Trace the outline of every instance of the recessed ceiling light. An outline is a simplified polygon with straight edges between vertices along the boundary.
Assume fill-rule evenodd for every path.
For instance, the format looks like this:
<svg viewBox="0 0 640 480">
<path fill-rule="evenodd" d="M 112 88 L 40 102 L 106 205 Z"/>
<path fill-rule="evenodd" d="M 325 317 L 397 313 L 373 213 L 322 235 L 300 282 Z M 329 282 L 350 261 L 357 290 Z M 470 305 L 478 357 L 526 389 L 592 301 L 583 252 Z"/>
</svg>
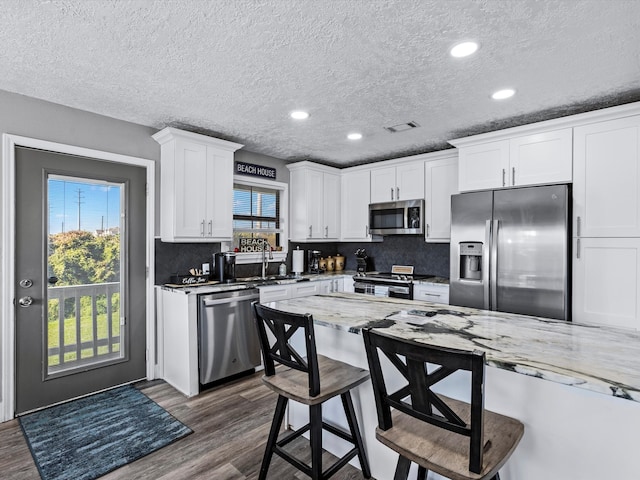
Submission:
<svg viewBox="0 0 640 480">
<path fill-rule="evenodd" d="M 495 92 L 490 96 L 495 100 L 499 100 L 506 99 L 511 97 L 515 94 L 515 90 L 511 89 L 504 89 Z"/>
<path fill-rule="evenodd" d="M 308 118 L 309 117 L 309 113 L 305 111 L 297 110 L 296 111 L 292 111 L 290 114 L 291 118 L 298 120 L 303 120 Z"/>
<path fill-rule="evenodd" d="M 348 134 L 347 137 L 350 140 L 358 140 L 362 139 L 362 134 L 360 133 L 354 132 Z"/>
<path fill-rule="evenodd" d="M 455 45 L 451 48 L 450 52 L 451 56 L 459 58 L 464 57 L 471 55 L 476 52 L 479 46 L 476 42 L 472 42 L 463 42 Z"/>
</svg>

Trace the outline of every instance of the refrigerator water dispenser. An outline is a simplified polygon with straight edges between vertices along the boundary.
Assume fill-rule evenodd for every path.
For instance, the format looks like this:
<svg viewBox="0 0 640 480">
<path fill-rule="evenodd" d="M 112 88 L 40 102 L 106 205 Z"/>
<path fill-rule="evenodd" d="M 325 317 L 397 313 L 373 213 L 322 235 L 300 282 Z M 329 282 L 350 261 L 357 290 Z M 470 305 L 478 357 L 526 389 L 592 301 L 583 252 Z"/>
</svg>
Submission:
<svg viewBox="0 0 640 480">
<path fill-rule="evenodd" d="M 459 244 L 460 258 L 460 280 L 481 280 L 482 276 L 482 254 L 483 246 L 482 242 L 462 242 Z"/>
</svg>

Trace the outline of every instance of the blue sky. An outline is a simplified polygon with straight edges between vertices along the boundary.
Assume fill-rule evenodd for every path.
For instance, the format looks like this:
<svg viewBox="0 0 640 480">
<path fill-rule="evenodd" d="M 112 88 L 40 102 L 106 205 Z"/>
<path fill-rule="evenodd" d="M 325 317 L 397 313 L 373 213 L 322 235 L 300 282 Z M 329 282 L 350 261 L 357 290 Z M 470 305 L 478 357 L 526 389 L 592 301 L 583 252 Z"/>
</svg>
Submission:
<svg viewBox="0 0 640 480">
<path fill-rule="evenodd" d="M 75 181 L 54 179 L 49 178 L 49 234 L 78 229 L 78 200 L 80 191 L 80 230 L 93 232 L 99 229 L 119 226 L 120 208 L 120 185 L 97 183 L 84 183 Z"/>
</svg>

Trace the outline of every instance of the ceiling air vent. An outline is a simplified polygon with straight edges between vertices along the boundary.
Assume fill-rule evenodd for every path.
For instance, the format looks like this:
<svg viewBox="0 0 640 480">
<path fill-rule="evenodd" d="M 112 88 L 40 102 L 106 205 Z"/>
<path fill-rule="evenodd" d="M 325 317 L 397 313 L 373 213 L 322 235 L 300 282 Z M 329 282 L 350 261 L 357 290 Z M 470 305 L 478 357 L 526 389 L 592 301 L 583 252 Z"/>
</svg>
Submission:
<svg viewBox="0 0 640 480">
<path fill-rule="evenodd" d="M 384 127 L 384 129 L 391 133 L 396 133 L 406 131 L 420 126 L 417 122 L 411 121 L 413 122 L 404 123 L 391 126 L 388 127 Z"/>
</svg>

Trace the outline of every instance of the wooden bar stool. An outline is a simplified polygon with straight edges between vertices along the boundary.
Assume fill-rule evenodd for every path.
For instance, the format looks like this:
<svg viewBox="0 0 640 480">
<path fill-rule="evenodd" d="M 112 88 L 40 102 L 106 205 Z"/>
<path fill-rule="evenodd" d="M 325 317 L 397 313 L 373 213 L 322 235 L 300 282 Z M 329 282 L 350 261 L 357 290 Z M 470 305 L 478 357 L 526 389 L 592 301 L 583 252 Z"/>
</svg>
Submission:
<svg viewBox="0 0 640 480">
<path fill-rule="evenodd" d="M 466 480 L 499 479 L 498 471 L 503 466 L 517 446 L 524 433 L 524 426 L 519 420 L 484 410 L 484 383 L 485 353 L 480 351 L 467 351 L 433 346 L 389 336 L 369 329 L 363 333 L 377 408 L 378 422 L 376 437 L 379 441 L 400 454 L 394 480 L 407 479 L 411 462 L 418 463 L 418 480 L 425 480 L 429 470 L 453 480 Z M 471 403 L 461 402 L 433 392 L 430 387 L 458 370 L 471 371 Z M 399 371 L 407 385 L 394 392 L 388 393 L 380 360 L 380 350 L 396 369 L 391 369 L 396 378 Z M 433 370 L 427 371 L 427 362 Z M 470 437 L 464 442 L 462 436 Z M 386 372 L 388 379 L 392 373 Z"/>
<path fill-rule="evenodd" d="M 253 306 L 263 355 L 265 374 L 262 379 L 265 384 L 279 395 L 259 476 L 260 480 L 265 480 L 273 453 L 278 455 L 315 480 L 328 479 L 357 454 L 364 478 L 370 478 L 370 472 L 351 397 L 350 390 L 366 381 L 370 377 L 367 371 L 317 354 L 312 316 L 308 314 L 300 315 L 279 311 L 254 302 Z M 354 444 L 353 448 L 326 470 L 322 470 L 322 429 Z M 298 430 L 288 433 L 278 441 L 278 437 L 288 400 L 293 400 L 309 406 L 309 423 Z M 346 415 L 350 433 L 324 422 L 322 418 L 322 403 L 340 394 Z M 286 451 L 284 446 L 307 431 L 310 431 L 311 467 Z M 298 329 L 303 329 L 306 352 L 306 358 L 294 349 L 289 342 Z M 267 334 L 267 327 L 276 339 L 271 341 Z M 275 361 L 280 364 L 276 370 Z"/>
</svg>

